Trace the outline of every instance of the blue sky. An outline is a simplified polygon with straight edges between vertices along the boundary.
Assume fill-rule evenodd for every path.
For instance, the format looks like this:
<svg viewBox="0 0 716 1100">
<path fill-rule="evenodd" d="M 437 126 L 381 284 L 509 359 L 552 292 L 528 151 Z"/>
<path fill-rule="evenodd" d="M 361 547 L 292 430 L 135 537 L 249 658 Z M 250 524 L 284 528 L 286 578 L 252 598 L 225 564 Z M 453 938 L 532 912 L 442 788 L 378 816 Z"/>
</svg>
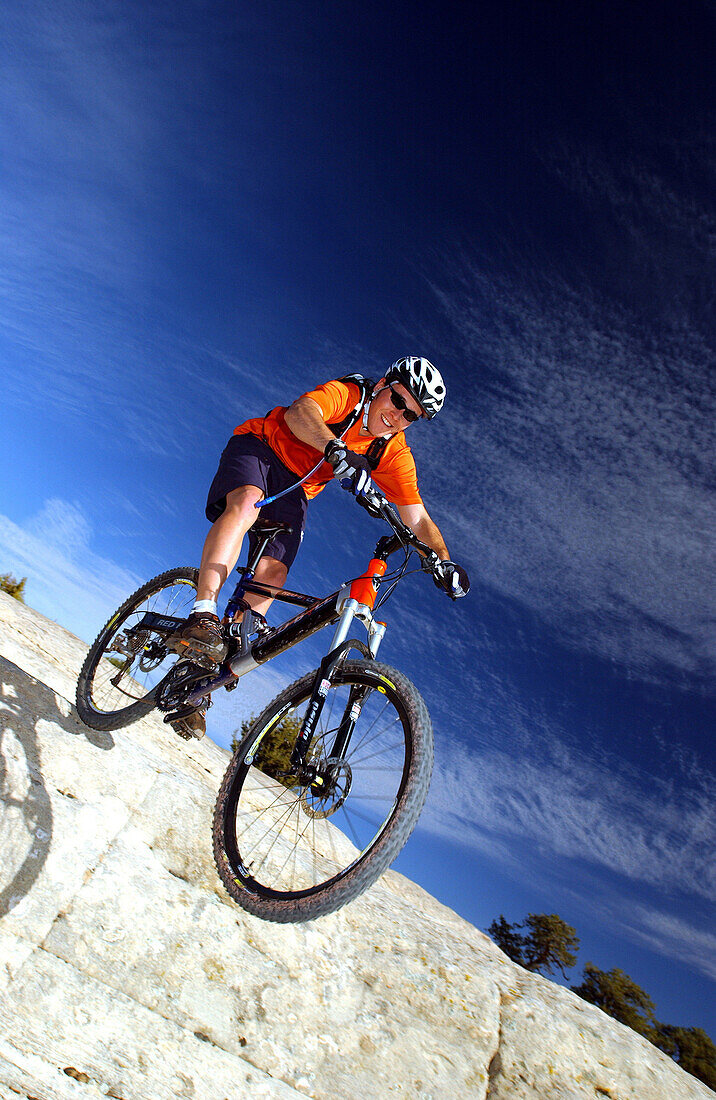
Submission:
<svg viewBox="0 0 716 1100">
<path fill-rule="evenodd" d="M 198 561 L 206 528 L 202 504 L 220 452 L 234 425 L 352 369 L 377 377 L 399 354 L 425 354 L 444 370 L 449 398 L 443 415 L 410 431 L 425 502 L 474 582 L 470 598 L 452 606 L 422 577 L 411 578 L 388 606 L 389 631 L 381 656 L 410 674 L 428 701 L 435 727 L 438 764 L 421 827 L 396 865 L 481 928 L 497 917 L 555 910 L 578 929 L 581 961 L 623 968 L 652 995 L 660 1019 L 716 1032 L 714 897 L 713 319 L 714 185 L 712 10 L 706 3 L 583 6 L 486 3 L 473 23 L 468 6 L 281 3 L 7 3 L 0 14 L 0 352 L 3 368 L 0 570 L 28 576 L 27 601 L 89 641 L 126 593 L 166 567 Z M 374 523 L 330 486 L 309 509 L 309 529 L 290 583 L 307 591 L 327 592 L 362 567 L 377 534 Z M 213 734 L 219 742 L 290 679 L 312 667 L 328 639 L 318 638 L 260 671 L 212 709 Z"/>
</svg>

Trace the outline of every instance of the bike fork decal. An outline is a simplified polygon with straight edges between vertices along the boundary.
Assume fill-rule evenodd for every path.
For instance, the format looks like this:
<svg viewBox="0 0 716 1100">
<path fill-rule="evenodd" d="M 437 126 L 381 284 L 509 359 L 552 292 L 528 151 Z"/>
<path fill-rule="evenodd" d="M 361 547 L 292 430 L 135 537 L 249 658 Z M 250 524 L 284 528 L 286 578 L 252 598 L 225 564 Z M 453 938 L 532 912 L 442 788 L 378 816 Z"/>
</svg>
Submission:
<svg viewBox="0 0 716 1100">
<path fill-rule="evenodd" d="M 291 765 L 296 766 L 302 764 L 304 757 L 312 739 L 314 730 L 330 687 L 330 680 L 324 677 L 321 681 L 310 704 L 291 757 Z"/>
</svg>

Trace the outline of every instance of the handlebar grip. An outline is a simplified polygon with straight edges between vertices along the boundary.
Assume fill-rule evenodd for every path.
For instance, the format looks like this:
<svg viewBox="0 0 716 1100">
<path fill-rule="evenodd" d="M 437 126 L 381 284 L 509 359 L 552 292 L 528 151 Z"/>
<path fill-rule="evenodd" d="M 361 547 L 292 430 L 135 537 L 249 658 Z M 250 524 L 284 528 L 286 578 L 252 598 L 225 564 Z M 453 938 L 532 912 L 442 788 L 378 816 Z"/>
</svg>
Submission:
<svg viewBox="0 0 716 1100">
<path fill-rule="evenodd" d="M 360 493 L 355 496 L 357 503 L 367 511 L 372 516 L 379 517 L 382 515 L 383 509 L 388 503 L 381 494 L 374 490 L 369 490 L 368 492 Z"/>
</svg>

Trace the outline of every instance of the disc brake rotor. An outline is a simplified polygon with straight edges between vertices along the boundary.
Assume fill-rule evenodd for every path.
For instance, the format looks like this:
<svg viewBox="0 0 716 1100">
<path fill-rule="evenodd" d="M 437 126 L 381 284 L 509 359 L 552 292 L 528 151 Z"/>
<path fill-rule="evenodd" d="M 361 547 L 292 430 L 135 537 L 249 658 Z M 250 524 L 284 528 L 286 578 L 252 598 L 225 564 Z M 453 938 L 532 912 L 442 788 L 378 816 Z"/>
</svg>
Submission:
<svg viewBox="0 0 716 1100">
<path fill-rule="evenodd" d="M 351 768 L 346 761 L 330 757 L 319 771 L 312 784 L 304 789 L 300 797 L 301 808 L 308 817 L 324 819 L 331 816 L 343 805 L 351 788 L 352 778 Z"/>
</svg>

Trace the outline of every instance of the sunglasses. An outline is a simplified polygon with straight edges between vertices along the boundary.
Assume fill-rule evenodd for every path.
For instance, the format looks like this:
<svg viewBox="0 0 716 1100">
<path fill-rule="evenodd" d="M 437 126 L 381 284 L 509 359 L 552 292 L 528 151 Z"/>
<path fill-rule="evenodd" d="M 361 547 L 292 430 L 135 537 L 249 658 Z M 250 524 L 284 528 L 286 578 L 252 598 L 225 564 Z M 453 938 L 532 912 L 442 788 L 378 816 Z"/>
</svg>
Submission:
<svg viewBox="0 0 716 1100">
<path fill-rule="evenodd" d="M 401 395 L 395 392 L 392 386 L 389 386 L 391 400 L 395 408 L 402 412 L 403 416 L 407 423 L 412 423 L 420 419 L 422 414 L 409 409 L 405 400 Z"/>
</svg>

